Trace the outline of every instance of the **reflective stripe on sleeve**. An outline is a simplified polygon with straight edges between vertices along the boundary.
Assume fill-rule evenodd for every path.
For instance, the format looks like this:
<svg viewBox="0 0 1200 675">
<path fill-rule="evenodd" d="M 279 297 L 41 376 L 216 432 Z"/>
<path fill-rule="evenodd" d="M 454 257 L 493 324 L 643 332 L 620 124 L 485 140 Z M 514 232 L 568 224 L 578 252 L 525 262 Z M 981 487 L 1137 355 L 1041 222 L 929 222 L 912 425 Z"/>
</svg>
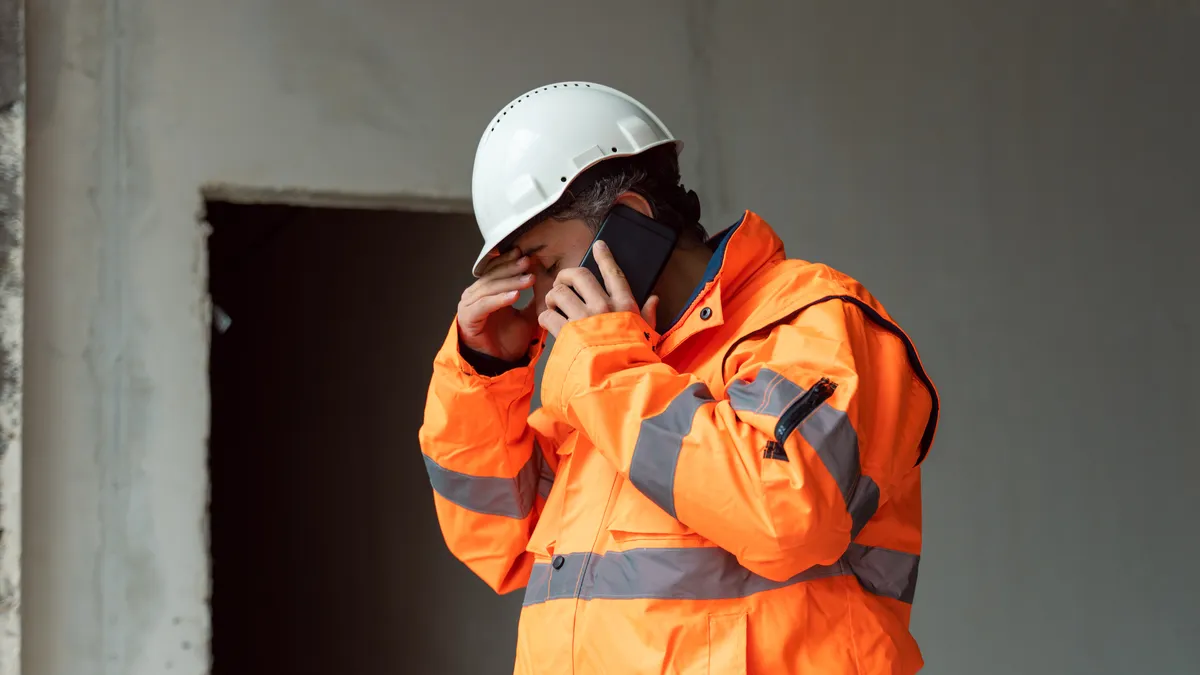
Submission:
<svg viewBox="0 0 1200 675">
<path fill-rule="evenodd" d="M 798 428 L 800 434 L 816 452 L 839 487 L 853 522 L 852 539 L 878 510 L 879 488 L 872 478 L 861 473 L 858 435 L 846 412 L 835 409 L 826 402 L 821 404 Z M 776 372 L 765 368 L 759 370 L 753 381 L 737 381 L 731 384 L 727 393 L 734 411 L 759 413 L 777 419 L 807 391 Z"/>
<path fill-rule="evenodd" d="M 629 479 L 640 492 L 660 507 L 673 518 L 677 518 L 674 501 L 674 485 L 675 473 L 684 439 L 690 433 L 694 416 L 702 406 L 714 400 L 706 386 L 701 383 L 692 383 L 671 401 L 663 412 L 642 421 L 630 465 Z"/>
<path fill-rule="evenodd" d="M 685 437 L 690 433 L 694 417 L 702 406 L 715 401 L 706 386 L 695 382 L 677 395 L 660 414 L 644 419 L 641 424 L 629 470 L 629 479 L 644 495 L 673 517 L 677 518 L 674 496 L 675 474 Z M 800 434 L 814 449 L 838 485 L 853 522 L 852 537 L 856 536 L 878 509 L 879 488 L 872 478 L 861 473 L 858 436 L 846 413 L 823 403 L 798 427 Z M 759 369 L 754 381 L 736 381 L 730 385 L 727 394 L 734 411 L 759 413 L 777 419 L 807 391 L 771 369 Z"/>
<path fill-rule="evenodd" d="M 523 519 L 530 513 L 534 505 L 536 495 L 543 490 L 548 494 L 554 476 L 546 462 L 540 448 L 535 441 L 530 458 L 513 478 L 474 476 L 447 469 L 424 455 L 425 466 L 433 489 L 445 499 L 463 508 L 477 513 Z"/>
</svg>

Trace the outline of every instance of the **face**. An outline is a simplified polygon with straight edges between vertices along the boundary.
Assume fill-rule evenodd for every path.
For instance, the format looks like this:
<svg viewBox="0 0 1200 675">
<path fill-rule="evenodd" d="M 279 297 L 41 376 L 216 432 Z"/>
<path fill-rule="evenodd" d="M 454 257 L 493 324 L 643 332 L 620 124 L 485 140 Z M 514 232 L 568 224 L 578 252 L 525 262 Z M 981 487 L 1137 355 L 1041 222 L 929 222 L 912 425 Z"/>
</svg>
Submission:
<svg viewBox="0 0 1200 675">
<path fill-rule="evenodd" d="M 561 270 L 580 265 L 594 237 L 593 230 L 582 220 L 577 219 L 562 221 L 547 219 L 529 231 L 517 240 L 516 245 L 524 255 L 529 256 L 532 264 L 531 269 L 535 276 L 533 303 L 538 314 L 546 309 L 544 299 L 547 292 L 553 287 L 556 276 Z"/>
<path fill-rule="evenodd" d="M 579 266 L 596 234 L 582 219 L 562 220 L 547 219 L 519 238 L 515 243 L 522 253 L 530 257 L 535 280 L 533 291 L 533 306 L 539 314 L 546 309 L 544 299 L 547 292 L 553 287 L 557 274 L 563 269 Z M 619 196 L 614 202 L 632 208 L 650 217 L 653 211 L 648 203 L 639 193 L 627 192 Z"/>
</svg>

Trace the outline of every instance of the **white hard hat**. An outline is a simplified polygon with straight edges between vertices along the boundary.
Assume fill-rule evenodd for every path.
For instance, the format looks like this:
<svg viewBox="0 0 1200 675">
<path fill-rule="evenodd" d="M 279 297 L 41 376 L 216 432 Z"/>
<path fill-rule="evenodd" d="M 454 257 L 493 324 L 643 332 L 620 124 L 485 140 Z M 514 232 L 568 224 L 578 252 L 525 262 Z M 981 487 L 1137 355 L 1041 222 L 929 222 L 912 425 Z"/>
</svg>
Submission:
<svg viewBox="0 0 1200 675">
<path fill-rule="evenodd" d="M 477 223 L 485 243 L 472 272 L 478 278 L 487 257 L 504 239 L 558 200 L 577 175 L 605 159 L 634 155 L 667 143 L 676 143 L 677 150 L 683 148 L 657 116 L 634 98 L 607 86 L 584 82 L 559 82 L 534 89 L 513 100 L 496 114 L 483 134 L 475 156 L 472 181 L 472 200 Z"/>
</svg>

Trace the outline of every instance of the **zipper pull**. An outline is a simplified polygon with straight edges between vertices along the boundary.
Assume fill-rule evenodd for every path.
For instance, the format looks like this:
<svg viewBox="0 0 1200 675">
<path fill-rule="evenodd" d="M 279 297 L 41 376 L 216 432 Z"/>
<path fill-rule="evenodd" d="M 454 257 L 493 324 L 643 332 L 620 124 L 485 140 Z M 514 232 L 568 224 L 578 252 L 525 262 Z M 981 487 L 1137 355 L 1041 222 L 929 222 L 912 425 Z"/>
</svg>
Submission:
<svg viewBox="0 0 1200 675">
<path fill-rule="evenodd" d="M 822 377 L 806 392 L 802 395 L 783 412 L 775 429 L 775 441 L 779 446 L 783 446 L 789 436 L 818 408 L 832 396 L 838 385 L 827 377 Z"/>
</svg>

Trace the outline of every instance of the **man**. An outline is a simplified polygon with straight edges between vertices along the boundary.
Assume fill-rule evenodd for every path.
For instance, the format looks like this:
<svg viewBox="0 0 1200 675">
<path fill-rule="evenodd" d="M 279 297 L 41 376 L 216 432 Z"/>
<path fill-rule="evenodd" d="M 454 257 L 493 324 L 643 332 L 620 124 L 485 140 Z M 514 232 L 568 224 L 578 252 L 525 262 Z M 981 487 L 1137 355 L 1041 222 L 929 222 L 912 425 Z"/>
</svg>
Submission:
<svg viewBox="0 0 1200 675">
<path fill-rule="evenodd" d="M 699 199 L 680 185 L 677 141 L 653 113 L 625 94 L 596 84 L 569 82 L 538 88 L 510 102 L 488 125 L 475 156 L 472 199 L 485 243 L 444 344 L 436 357 L 420 439 L 442 530 L 451 551 L 500 594 L 525 587 L 515 673 L 915 673 L 924 663 L 908 628 L 921 544 L 919 466 L 931 446 L 938 416 L 938 397 L 909 339 L 860 283 L 825 266 L 786 258 L 781 241 L 766 222 L 748 210 L 735 225 L 708 239 L 699 223 Z M 639 308 L 606 246 L 593 248 L 605 285 L 578 266 L 607 212 L 620 203 L 679 230 L 680 239 L 649 301 Z M 556 338 L 543 374 L 540 408 L 530 414 L 535 365 L 548 333 Z M 534 301 L 522 310 L 513 306 L 523 289 L 533 289 Z"/>
</svg>

